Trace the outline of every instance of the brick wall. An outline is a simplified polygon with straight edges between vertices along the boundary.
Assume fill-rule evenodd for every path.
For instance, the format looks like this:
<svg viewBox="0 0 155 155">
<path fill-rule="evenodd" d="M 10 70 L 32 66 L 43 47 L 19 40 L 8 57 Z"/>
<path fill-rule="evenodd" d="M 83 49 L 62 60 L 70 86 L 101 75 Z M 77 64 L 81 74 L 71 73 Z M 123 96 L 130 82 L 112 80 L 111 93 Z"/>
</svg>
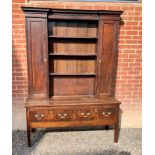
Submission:
<svg viewBox="0 0 155 155">
<path fill-rule="evenodd" d="M 23 109 L 24 105 L 24 101 L 26 100 L 28 92 L 27 62 L 26 55 L 26 49 L 25 26 L 25 18 L 20 6 L 26 5 L 27 6 L 32 6 L 45 7 L 56 8 L 79 9 L 89 9 L 123 10 L 124 12 L 121 17 L 123 21 L 121 27 L 119 40 L 118 61 L 118 65 L 116 85 L 116 96 L 122 103 L 121 107 L 124 114 L 123 121 L 123 127 L 137 127 L 141 126 L 141 102 L 142 84 L 142 80 L 141 78 L 142 74 L 141 69 L 142 35 L 142 8 L 141 3 L 124 3 L 90 2 L 29 2 L 28 4 L 27 0 L 13 0 L 12 5 L 12 9 L 13 27 L 12 31 L 13 39 L 13 92 L 13 128 L 25 128 L 25 113 Z"/>
</svg>

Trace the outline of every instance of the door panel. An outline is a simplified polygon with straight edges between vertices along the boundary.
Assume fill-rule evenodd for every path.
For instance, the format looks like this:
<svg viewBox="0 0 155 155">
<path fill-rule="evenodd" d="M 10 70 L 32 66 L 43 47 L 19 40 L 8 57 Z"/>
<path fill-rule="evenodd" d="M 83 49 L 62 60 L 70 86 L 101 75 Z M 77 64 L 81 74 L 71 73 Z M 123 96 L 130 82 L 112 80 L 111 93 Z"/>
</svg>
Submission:
<svg viewBox="0 0 155 155">
<path fill-rule="evenodd" d="M 48 63 L 47 42 L 48 44 L 47 37 L 47 20 L 44 18 L 27 18 L 27 24 L 28 30 L 27 28 L 28 48 L 28 60 L 29 78 L 29 90 L 30 98 L 47 98 L 48 96 Z"/>
<path fill-rule="evenodd" d="M 102 32 L 101 30 L 102 40 L 100 53 L 99 64 L 99 79 L 100 83 L 99 94 L 102 95 L 112 95 L 114 87 L 113 86 L 115 76 L 114 72 L 115 66 L 116 68 L 115 59 L 116 48 L 117 36 L 116 29 L 117 23 L 116 25 L 115 21 L 105 20 L 106 21 L 102 21 Z"/>
</svg>

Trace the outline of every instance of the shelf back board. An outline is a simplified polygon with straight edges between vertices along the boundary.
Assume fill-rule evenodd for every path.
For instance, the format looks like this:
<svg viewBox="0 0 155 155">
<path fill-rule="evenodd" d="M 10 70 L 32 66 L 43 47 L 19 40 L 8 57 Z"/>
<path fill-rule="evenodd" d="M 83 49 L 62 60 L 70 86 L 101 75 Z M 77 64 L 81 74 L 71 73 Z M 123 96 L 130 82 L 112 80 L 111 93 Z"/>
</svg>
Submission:
<svg viewBox="0 0 155 155">
<path fill-rule="evenodd" d="M 94 95 L 94 90 L 95 78 L 96 74 L 95 72 L 97 51 L 96 50 L 98 26 L 98 21 L 73 21 L 67 20 L 63 21 L 59 20 L 49 21 L 48 27 L 49 43 L 49 59 L 50 93 L 51 96 L 62 96 L 85 95 Z"/>
</svg>

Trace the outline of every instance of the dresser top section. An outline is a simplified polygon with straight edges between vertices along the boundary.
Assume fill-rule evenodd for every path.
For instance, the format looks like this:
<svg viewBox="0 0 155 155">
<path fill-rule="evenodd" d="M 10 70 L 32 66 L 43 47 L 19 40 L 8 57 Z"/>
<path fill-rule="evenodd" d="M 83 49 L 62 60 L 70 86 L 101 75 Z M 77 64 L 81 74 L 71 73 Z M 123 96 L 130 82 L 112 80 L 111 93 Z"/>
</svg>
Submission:
<svg viewBox="0 0 155 155">
<path fill-rule="evenodd" d="M 58 9 L 52 8 L 54 9 L 50 8 L 32 7 L 21 6 L 23 7 L 21 7 L 23 11 L 28 12 L 39 12 L 54 13 L 60 13 L 75 14 L 90 14 L 90 15 L 92 14 L 97 15 L 101 14 L 110 15 L 120 15 L 124 12 L 122 11 L 106 10 L 87 10 L 71 9 Z"/>
</svg>

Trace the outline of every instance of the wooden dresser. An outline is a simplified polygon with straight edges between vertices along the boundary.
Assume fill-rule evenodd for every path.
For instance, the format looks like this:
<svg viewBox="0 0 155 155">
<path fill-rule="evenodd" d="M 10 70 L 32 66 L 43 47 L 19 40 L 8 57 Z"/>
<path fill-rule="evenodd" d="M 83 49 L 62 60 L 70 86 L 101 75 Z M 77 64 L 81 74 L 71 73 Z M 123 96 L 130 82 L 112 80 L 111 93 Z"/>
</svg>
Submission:
<svg viewBox="0 0 155 155">
<path fill-rule="evenodd" d="M 118 142 L 119 122 L 119 109 L 120 101 L 114 98 L 115 90 L 115 76 L 117 63 L 116 60 L 116 56 L 118 40 L 120 17 L 123 11 L 97 10 L 78 10 L 56 9 L 29 7 L 22 7 L 22 9 L 25 13 L 26 19 L 27 49 L 29 86 L 29 95 L 26 104 L 27 128 L 28 142 L 28 146 L 31 146 L 31 133 L 32 129 L 39 128 L 66 127 L 76 127 L 97 126 L 114 125 L 114 141 Z"/>
</svg>

